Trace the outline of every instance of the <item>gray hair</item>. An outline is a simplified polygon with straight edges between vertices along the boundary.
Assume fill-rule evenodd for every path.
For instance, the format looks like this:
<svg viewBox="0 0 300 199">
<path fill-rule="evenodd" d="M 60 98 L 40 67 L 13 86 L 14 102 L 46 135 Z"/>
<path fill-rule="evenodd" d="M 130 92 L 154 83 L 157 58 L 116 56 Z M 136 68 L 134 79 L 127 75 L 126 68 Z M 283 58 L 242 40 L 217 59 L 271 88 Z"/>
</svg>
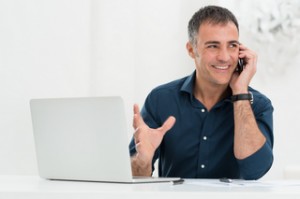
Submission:
<svg viewBox="0 0 300 199">
<path fill-rule="evenodd" d="M 225 8 L 217 6 L 206 6 L 204 7 L 199 9 L 192 17 L 189 22 L 188 27 L 188 34 L 189 40 L 193 46 L 196 46 L 197 42 L 197 37 L 199 29 L 201 24 L 205 23 L 218 24 L 226 24 L 229 22 L 233 22 L 237 28 L 238 32 L 239 30 L 239 26 L 236 17 L 234 16 L 232 12 Z"/>
</svg>

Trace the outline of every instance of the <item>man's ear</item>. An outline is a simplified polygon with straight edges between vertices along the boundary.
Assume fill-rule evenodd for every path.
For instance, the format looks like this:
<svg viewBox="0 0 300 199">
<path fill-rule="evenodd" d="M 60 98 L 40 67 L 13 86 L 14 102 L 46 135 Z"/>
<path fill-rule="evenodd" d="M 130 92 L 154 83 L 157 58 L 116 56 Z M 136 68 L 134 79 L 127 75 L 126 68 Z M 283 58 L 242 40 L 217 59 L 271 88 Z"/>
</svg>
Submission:
<svg viewBox="0 0 300 199">
<path fill-rule="evenodd" d="M 193 47 L 193 46 L 189 40 L 186 45 L 186 48 L 190 57 L 195 58 L 195 53 Z"/>
</svg>

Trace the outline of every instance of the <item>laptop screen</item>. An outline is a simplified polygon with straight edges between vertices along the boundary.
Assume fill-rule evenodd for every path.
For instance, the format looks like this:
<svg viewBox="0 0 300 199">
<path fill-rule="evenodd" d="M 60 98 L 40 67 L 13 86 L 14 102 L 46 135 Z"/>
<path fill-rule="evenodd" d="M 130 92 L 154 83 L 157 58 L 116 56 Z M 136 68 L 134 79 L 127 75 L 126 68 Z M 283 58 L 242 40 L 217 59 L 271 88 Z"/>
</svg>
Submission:
<svg viewBox="0 0 300 199">
<path fill-rule="evenodd" d="M 84 180 L 97 181 L 127 181 L 132 178 L 128 145 L 128 138 L 126 121 L 123 100 L 119 97 L 89 97 L 85 98 L 67 98 L 45 99 L 34 99 L 30 101 L 30 105 L 37 158 L 40 177 L 51 179 Z"/>
</svg>

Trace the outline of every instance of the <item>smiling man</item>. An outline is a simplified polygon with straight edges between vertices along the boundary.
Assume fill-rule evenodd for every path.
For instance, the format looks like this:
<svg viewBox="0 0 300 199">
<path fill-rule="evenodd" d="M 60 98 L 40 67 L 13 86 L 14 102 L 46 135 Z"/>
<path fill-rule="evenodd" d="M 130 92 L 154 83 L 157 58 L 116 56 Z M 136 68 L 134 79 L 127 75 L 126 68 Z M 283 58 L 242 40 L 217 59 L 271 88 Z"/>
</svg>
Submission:
<svg viewBox="0 0 300 199">
<path fill-rule="evenodd" d="M 259 179 L 271 168 L 273 161 L 273 109 L 270 99 L 248 85 L 256 72 L 257 54 L 239 42 L 239 27 L 235 16 L 227 9 L 216 6 L 206 6 L 195 13 L 191 19 L 188 26 L 189 40 L 186 45 L 188 54 L 194 61 L 196 69 L 191 75 L 157 87 L 147 97 L 141 113 L 138 106 L 134 104 L 134 115 L 133 124 L 135 132 L 129 147 L 131 156 L 132 172 L 134 176 L 151 176 L 154 169 L 154 162 L 159 158 L 158 170 L 159 176 L 170 177 L 195 178 L 226 178 Z M 243 59 L 244 65 L 242 71 L 237 71 L 238 59 Z"/>
</svg>

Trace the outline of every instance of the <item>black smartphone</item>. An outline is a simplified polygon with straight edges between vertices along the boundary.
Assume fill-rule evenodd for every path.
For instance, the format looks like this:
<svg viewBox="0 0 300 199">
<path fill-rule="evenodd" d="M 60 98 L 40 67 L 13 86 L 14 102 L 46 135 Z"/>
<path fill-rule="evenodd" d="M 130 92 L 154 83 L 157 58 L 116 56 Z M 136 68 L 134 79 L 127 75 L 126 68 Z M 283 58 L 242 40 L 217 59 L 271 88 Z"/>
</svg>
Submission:
<svg viewBox="0 0 300 199">
<path fill-rule="evenodd" d="M 236 69 L 236 70 L 239 74 L 243 71 L 244 67 L 244 60 L 240 58 L 238 61 L 238 63 Z"/>
</svg>

